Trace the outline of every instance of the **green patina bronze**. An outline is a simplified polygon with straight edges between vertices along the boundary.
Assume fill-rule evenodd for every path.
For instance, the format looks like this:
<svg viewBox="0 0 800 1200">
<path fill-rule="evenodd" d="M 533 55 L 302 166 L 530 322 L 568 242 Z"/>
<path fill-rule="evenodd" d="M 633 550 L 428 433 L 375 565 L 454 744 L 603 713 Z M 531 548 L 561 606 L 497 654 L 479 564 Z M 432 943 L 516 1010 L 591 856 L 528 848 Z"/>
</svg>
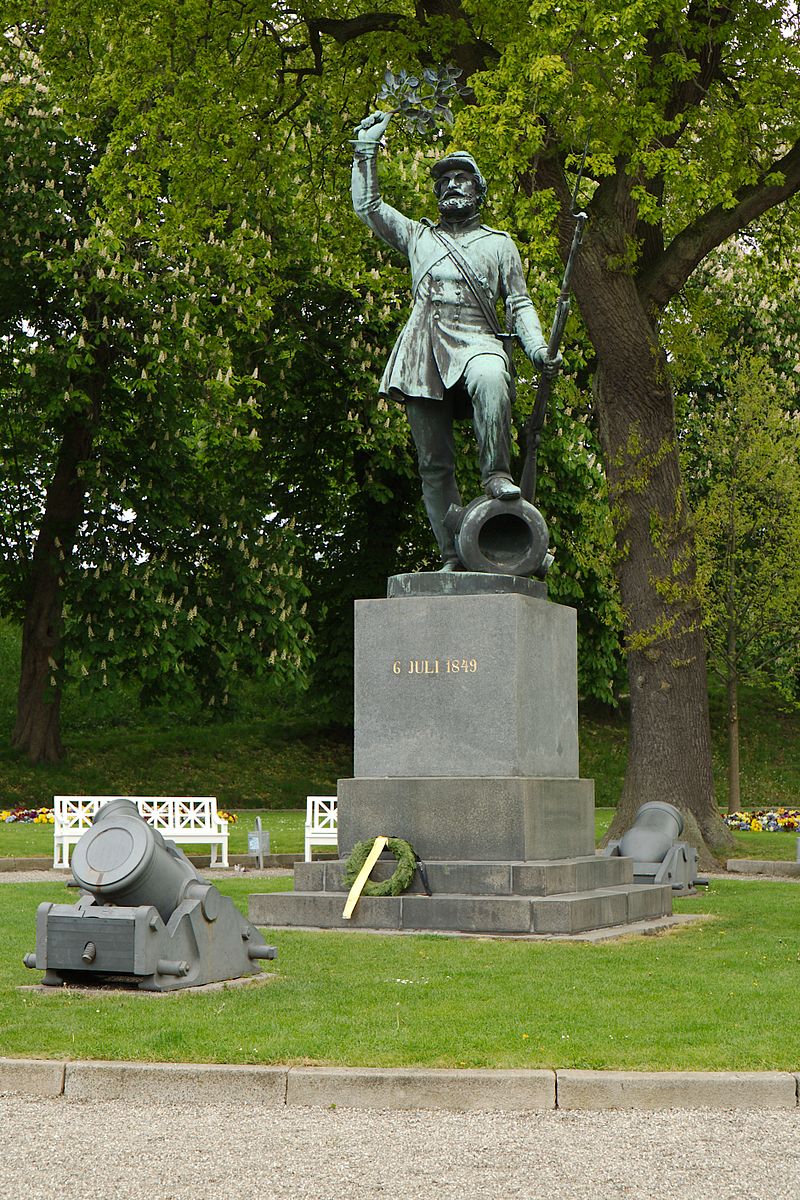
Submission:
<svg viewBox="0 0 800 1200">
<path fill-rule="evenodd" d="M 417 453 L 425 508 L 440 551 L 445 572 L 462 568 L 454 536 L 444 519 L 452 506 L 462 507 L 455 479 L 454 420 L 471 418 L 476 436 L 482 486 L 486 497 L 511 504 L 520 500 L 520 490 L 512 478 L 510 468 L 511 410 L 513 395 L 513 366 L 510 354 L 510 338 L 516 338 L 531 361 L 549 376 L 558 373 L 560 357 L 551 358 L 525 279 L 519 252 L 508 234 L 483 224 L 479 215 L 488 187 L 472 155 L 455 150 L 432 164 L 431 173 L 439 210 L 439 221 L 409 219 L 381 198 L 376 159 L 393 113 L 375 112 L 359 123 L 354 142 L 352 194 L 355 213 L 383 241 L 409 258 L 413 299 L 412 312 L 390 356 L 380 386 L 381 393 L 405 405 Z M 501 299 L 506 309 L 506 326 L 501 328 L 495 308 Z"/>
</svg>

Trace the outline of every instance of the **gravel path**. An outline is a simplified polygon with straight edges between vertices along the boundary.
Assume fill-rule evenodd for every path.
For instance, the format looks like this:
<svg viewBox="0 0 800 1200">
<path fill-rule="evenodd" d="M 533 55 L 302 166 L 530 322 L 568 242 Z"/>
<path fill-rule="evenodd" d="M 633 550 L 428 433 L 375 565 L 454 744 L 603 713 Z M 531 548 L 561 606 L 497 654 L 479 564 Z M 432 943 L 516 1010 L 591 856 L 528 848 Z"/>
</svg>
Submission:
<svg viewBox="0 0 800 1200">
<path fill-rule="evenodd" d="M 0 1198 L 51 1200 L 83 1195 L 95 1200 L 354 1200 L 371 1197 L 403 1200 L 684 1200 L 696 1194 L 707 1200 L 796 1200 L 800 1191 L 800 1116 L 797 1111 L 709 1112 L 674 1110 L 652 1113 L 445 1113 L 204 1106 L 151 1106 L 133 1113 L 122 1102 L 102 1103 L 0 1098 L 0 1127 L 4 1131 L 0 1170 Z"/>
</svg>

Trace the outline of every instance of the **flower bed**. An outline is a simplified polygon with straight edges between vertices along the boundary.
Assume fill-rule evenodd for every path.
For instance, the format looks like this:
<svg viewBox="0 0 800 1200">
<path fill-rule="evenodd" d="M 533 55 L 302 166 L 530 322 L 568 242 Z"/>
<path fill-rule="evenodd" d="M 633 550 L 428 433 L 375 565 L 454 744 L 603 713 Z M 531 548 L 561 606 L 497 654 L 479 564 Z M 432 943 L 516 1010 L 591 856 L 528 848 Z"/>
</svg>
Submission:
<svg viewBox="0 0 800 1200">
<path fill-rule="evenodd" d="M 48 808 L 30 809 L 19 806 L 12 810 L 0 810 L 0 823 L 24 823 L 53 824 L 55 820 L 53 810 Z M 218 816 L 230 824 L 235 824 L 239 817 L 232 812 L 219 810 Z"/>
<path fill-rule="evenodd" d="M 778 808 L 769 810 L 761 810 L 750 812 L 738 812 L 727 814 L 724 819 L 729 828 L 740 831 L 763 832 L 795 832 L 800 831 L 800 809 Z"/>
<path fill-rule="evenodd" d="M 12 810 L 0 810 L 0 822 L 9 823 L 26 823 L 49 824 L 54 823 L 54 814 L 52 810 L 47 808 L 29 809 L 20 806 Z"/>
</svg>

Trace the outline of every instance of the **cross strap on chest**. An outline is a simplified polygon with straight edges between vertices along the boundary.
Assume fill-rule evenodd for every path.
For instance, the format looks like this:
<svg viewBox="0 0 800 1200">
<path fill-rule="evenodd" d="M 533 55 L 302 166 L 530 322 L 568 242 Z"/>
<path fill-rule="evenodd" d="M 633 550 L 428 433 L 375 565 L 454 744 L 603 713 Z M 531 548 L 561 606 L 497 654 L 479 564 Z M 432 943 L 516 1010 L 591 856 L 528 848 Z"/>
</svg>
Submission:
<svg viewBox="0 0 800 1200">
<path fill-rule="evenodd" d="M 431 226 L 431 232 L 444 248 L 447 254 L 453 262 L 476 300 L 484 316 L 491 331 L 501 342 L 505 351 L 511 373 L 513 378 L 513 334 L 502 329 L 494 306 L 491 302 L 485 287 L 469 262 L 454 243 L 438 228 Z"/>
</svg>

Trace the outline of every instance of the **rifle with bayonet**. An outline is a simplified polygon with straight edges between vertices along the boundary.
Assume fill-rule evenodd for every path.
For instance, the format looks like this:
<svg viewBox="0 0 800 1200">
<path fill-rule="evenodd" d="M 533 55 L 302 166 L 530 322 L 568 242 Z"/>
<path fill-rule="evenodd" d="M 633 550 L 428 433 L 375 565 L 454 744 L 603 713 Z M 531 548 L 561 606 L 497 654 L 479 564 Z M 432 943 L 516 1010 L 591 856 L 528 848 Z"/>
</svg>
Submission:
<svg viewBox="0 0 800 1200">
<path fill-rule="evenodd" d="M 571 278 L 582 240 L 584 228 L 589 216 L 583 211 L 576 211 L 577 195 L 582 176 L 588 145 L 587 139 L 572 197 L 570 214 L 575 221 L 575 226 L 547 348 L 548 359 L 555 359 L 558 354 L 571 304 L 570 291 Z M 520 486 L 522 497 L 533 504 L 535 500 L 537 481 L 537 462 L 539 445 L 552 390 L 556 376 L 541 372 L 538 384 L 534 405 L 524 427 L 526 452 Z"/>
</svg>

